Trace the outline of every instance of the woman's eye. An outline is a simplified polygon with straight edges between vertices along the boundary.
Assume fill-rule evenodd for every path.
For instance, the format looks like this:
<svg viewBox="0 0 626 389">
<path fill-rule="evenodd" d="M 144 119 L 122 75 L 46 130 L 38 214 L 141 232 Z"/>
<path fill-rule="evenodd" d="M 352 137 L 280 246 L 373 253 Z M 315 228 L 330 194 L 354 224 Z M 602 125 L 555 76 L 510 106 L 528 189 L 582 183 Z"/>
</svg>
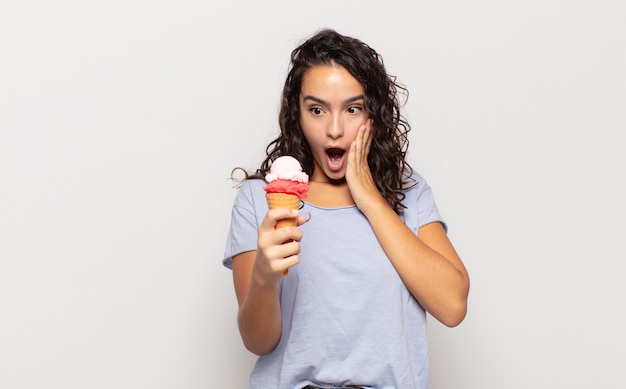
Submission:
<svg viewBox="0 0 626 389">
<path fill-rule="evenodd" d="M 315 115 L 320 115 L 322 113 L 322 109 L 318 107 L 314 107 L 310 109 L 310 112 Z"/>
<path fill-rule="evenodd" d="M 356 106 L 351 106 L 353 107 L 349 107 L 348 110 L 349 113 L 354 114 L 359 113 L 361 110 L 361 108 Z"/>
</svg>

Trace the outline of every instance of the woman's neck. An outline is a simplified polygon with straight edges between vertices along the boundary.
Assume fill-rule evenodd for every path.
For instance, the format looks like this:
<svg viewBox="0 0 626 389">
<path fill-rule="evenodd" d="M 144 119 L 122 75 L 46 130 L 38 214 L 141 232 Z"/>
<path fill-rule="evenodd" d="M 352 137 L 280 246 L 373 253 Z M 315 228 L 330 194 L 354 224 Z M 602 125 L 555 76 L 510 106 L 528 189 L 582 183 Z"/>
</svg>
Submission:
<svg viewBox="0 0 626 389">
<path fill-rule="evenodd" d="M 350 193 L 347 183 L 344 181 L 336 183 L 313 181 L 309 181 L 309 190 L 307 193 L 306 202 L 320 207 L 329 208 L 334 208 L 350 206 L 355 204 Z"/>
</svg>

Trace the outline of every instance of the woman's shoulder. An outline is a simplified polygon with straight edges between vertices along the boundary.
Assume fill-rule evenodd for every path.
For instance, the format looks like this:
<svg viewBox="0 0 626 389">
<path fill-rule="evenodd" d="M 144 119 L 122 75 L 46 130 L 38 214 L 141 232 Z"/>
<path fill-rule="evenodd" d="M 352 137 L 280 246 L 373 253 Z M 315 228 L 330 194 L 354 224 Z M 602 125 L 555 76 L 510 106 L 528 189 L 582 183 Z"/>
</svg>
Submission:
<svg viewBox="0 0 626 389">
<path fill-rule="evenodd" d="M 412 170 L 409 175 L 408 173 L 406 179 L 404 183 L 404 188 L 405 194 L 412 193 L 419 193 L 425 190 L 430 189 L 430 187 L 426 179 L 416 170 Z"/>
<path fill-rule="evenodd" d="M 421 226 L 434 221 L 439 221 L 443 223 L 445 228 L 447 228 L 440 214 L 431 188 L 426 179 L 419 173 L 414 170 L 408 179 L 408 182 L 404 194 L 405 196 L 402 202 L 405 207 L 403 214 L 406 223 L 416 231 Z"/>
<path fill-rule="evenodd" d="M 260 196 L 264 198 L 265 194 L 263 187 L 267 184 L 264 180 L 260 179 L 246 179 L 238 185 L 235 205 L 242 205 L 248 203 L 255 203 Z"/>
<path fill-rule="evenodd" d="M 248 178 L 250 179 L 246 179 L 239 185 L 239 190 L 256 191 L 263 188 L 263 186 L 267 185 L 267 182 L 261 179 L 255 178 Z"/>
</svg>

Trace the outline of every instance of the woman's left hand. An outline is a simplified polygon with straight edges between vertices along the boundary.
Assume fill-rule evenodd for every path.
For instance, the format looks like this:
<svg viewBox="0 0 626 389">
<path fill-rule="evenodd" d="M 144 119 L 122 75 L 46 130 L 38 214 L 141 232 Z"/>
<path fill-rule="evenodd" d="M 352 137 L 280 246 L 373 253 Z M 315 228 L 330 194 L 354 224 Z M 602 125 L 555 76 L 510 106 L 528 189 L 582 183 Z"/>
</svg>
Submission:
<svg viewBox="0 0 626 389">
<path fill-rule="evenodd" d="M 352 143 L 349 152 L 346 173 L 346 180 L 355 204 L 361 209 L 375 197 L 381 198 L 373 178 L 371 172 L 368 162 L 368 157 L 372 142 L 372 119 L 368 119 L 358 130 L 356 138 Z"/>
</svg>

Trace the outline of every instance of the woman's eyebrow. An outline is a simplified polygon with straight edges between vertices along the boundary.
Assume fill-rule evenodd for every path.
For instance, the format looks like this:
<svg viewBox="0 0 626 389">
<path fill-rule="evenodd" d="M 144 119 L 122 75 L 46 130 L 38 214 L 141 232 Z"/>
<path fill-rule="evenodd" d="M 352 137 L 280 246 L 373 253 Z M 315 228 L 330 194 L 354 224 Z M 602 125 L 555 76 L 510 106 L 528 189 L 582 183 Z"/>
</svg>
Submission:
<svg viewBox="0 0 626 389">
<path fill-rule="evenodd" d="M 330 105 L 326 101 L 317 97 L 310 95 L 308 95 L 303 97 L 303 101 L 311 100 L 320 104 L 325 105 Z M 349 98 L 343 101 L 343 104 L 346 104 L 354 102 L 359 100 L 363 100 L 364 99 L 364 95 L 358 95 Z"/>
</svg>

